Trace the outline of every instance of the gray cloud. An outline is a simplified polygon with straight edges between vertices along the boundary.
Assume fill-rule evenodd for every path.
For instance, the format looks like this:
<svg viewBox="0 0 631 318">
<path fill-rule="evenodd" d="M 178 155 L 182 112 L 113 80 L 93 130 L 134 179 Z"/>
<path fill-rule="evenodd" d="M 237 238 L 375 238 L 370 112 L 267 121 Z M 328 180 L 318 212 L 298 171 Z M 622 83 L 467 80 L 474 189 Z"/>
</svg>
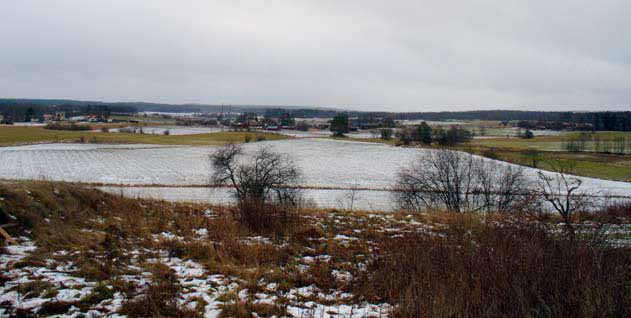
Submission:
<svg viewBox="0 0 631 318">
<path fill-rule="evenodd" d="M 532 1 L 485 0 L 472 2 L 452 1 L 332 1 L 213 1 L 121 0 L 99 1 L 69 0 L 11 0 L 3 2 L 0 29 L 0 95 L 6 97 L 26 97 L 173 102 L 309 105 L 347 107 L 356 109 L 413 111 L 500 108 L 553 110 L 629 109 L 631 101 L 631 42 L 627 39 L 631 25 L 631 2 L 624 0 L 588 1 L 584 0 Z"/>
</svg>

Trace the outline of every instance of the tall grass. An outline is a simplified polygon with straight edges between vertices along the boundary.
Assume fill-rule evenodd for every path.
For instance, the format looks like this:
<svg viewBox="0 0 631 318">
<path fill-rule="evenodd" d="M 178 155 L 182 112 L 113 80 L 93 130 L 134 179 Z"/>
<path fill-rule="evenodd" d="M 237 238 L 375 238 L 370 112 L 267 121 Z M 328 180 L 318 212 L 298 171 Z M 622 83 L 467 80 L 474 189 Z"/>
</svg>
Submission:
<svg viewBox="0 0 631 318">
<path fill-rule="evenodd" d="M 186 260 L 193 260 L 204 266 L 207 273 L 238 277 L 241 286 L 253 294 L 264 291 L 268 283 L 277 283 L 279 292 L 287 292 L 293 288 L 313 285 L 324 291 L 340 291 L 355 294 L 352 301 L 393 304 L 393 317 L 627 317 L 631 315 L 631 247 L 610 247 L 601 237 L 582 230 L 569 237 L 556 226 L 560 219 L 554 215 L 537 219 L 521 219 L 499 214 L 490 215 L 441 213 L 411 215 L 403 210 L 390 216 L 359 212 L 339 213 L 326 210 L 305 211 L 285 217 L 279 207 L 255 206 L 246 211 L 236 207 L 226 208 L 171 203 L 162 201 L 130 199 L 70 184 L 38 182 L 0 183 L 0 206 L 17 218 L 18 226 L 7 229 L 15 236 L 26 235 L 36 241 L 38 249 L 16 266 L 44 266 L 50 258 L 72 262 L 78 270 L 73 274 L 114 288 L 95 289 L 92 295 L 75 303 L 53 303 L 45 308 L 47 313 L 63 313 L 72 305 L 90 307 L 120 291 L 129 299 L 123 311 L 130 316 L 193 316 L 203 313 L 198 307 L 194 312 L 174 302 L 182 288 L 170 268 L 142 261 L 160 256 L 159 251 Z M 234 302 L 224 304 L 223 316 L 247 317 L 253 311 L 280 316 L 285 315 L 282 302 L 263 308 L 261 304 Z M 590 226 L 596 222 L 629 223 L 629 206 L 622 204 L 594 215 L 578 215 L 576 220 L 587 221 Z M 123 283 L 122 276 L 130 274 L 126 265 L 138 265 L 153 273 L 152 285 L 147 288 Z M 25 286 L 31 293 L 45 293 L 46 285 Z M 348 271 L 352 279 L 337 280 L 334 270 Z M 156 234 L 168 232 L 184 239 L 156 238 Z M 130 261 L 130 250 L 140 250 L 137 261 Z M 53 256 L 58 249 L 74 252 L 64 256 Z M 261 227 L 263 234 L 247 226 L 248 221 Z M 338 234 L 355 237 L 345 242 L 336 238 Z M 253 213 L 241 221 L 236 213 Z M 291 229 L 279 238 L 277 229 Z M 315 258 L 310 264 L 302 261 L 307 255 Z M 199 237 L 198 229 L 205 229 L 206 235 Z M 269 237 L 264 242 L 258 239 L 261 234 Z M 329 256 L 327 261 L 316 257 L 324 255 Z"/>
<path fill-rule="evenodd" d="M 249 229 L 257 233 L 268 234 L 283 234 L 288 232 L 296 223 L 298 219 L 297 209 L 295 207 L 274 203 L 265 202 L 257 200 L 242 200 L 233 210 L 234 218 Z"/>
<path fill-rule="evenodd" d="M 560 236 L 538 226 L 501 224 L 497 225 L 455 223 L 444 237 L 421 234 L 409 234 L 402 237 L 385 240 L 375 250 L 373 259 L 368 266 L 368 274 L 356 291 L 369 299 L 383 299 L 396 305 L 392 316 L 400 317 L 629 317 L 631 313 L 631 248 L 614 249 L 595 239 L 573 236 Z"/>
</svg>

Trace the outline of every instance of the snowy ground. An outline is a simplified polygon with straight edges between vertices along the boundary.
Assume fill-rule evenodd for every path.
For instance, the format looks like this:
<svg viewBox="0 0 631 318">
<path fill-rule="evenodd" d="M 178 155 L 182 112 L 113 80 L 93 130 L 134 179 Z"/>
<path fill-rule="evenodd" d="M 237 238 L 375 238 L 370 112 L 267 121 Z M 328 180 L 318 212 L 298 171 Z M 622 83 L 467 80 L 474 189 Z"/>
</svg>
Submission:
<svg viewBox="0 0 631 318">
<path fill-rule="evenodd" d="M 204 185 L 209 183 L 211 172 L 208 156 L 214 149 L 209 147 L 130 145 L 52 144 L 0 148 L 0 179 L 39 179 L 96 183 L 138 185 Z M 381 144 L 320 139 L 294 139 L 245 144 L 246 151 L 251 153 L 260 146 L 269 145 L 279 152 L 289 154 L 304 175 L 300 185 L 314 189 L 309 196 L 322 206 L 338 205 L 338 199 L 347 195 L 350 188 L 364 188 L 382 191 L 391 188 L 400 168 L 408 165 L 424 152 L 431 151 L 426 149 L 394 147 Z M 610 181 L 581 177 L 583 190 L 605 195 L 631 196 L 631 183 Z M 363 207 L 374 206 L 379 207 L 390 206 L 389 196 L 379 192 L 358 192 L 368 200 Z M 184 189 L 172 191 L 199 201 L 208 198 L 208 191 Z M 157 188 L 150 194 L 148 188 L 139 190 L 123 190 L 138 195 L 156 197 L 165 192 Z M 532 182 L 536 177 L 537 169 L 525 168 L 525 173 Z M 314 190 L 323 187 L 342 188 L 341 192 L 323 192 Z M 169 200 L 175 195 L 170 193 Z"/>
<path fill-rule="evenodd" d="M 392 197 L 393 193 L 391 191 L 369 190 L 357 190 L 313 189 L 306 189 L 302 191 L 303 198 L 309 202 L 313 202 L 319 207 L 353 210 L 374 211 L 389 211 L 396 208 L 392 201 Z M 180 188 L 166 187 L 121 187 L 107 186 L 97 188 L 113 194 L 121 194 L 125 196 L 134 198 L 161 199 L 177 202 L 186 202 L 207 203 L 221 205 L 235 203 L 234 198 L 229 189 L 225 188 L 185 187 Z"/>
<path fill-rule="evenodd" d="M 332 132 L 328 130 L 311 130 L 307 131 L 291 130 L 281 130 L 279 131 L 275 131 L 276 133 L 288 136 L 299 138 L 312 138 L 329 137 L 334 136 Z M 379 133 L 375 134 L 368 130 L 364 130 L 360 131 L 352 132 L 346 134 L 346 136 L 351 138 L 360 139 L 379 138 Z"/>
<path fill-rule="evenodd" d="M 320 287 L 307 278 L 305 284 L 288 288 L 279 286 L 278 282 L 259 279 L 255 285 L 241 277 L 231 276 L 210 272 L 205 266 L 194 259 L 182 259 L 171 255 L 173 251 L 162 249 L 177 244 L 194 244 L 198 242 L 209 242 L 209 230 L 203 227 L 193 231 L 193 235 L 180 235 L 169 232 L 156 233 L 150 236 L 151 245 L 139 238 L 128 238 L 129 247 L 115 262 L 121 273 L 116 278 L 101 282 L 81 277 L 80 264 L 72 260 L 83 258 L 84 251 L 68 250 L 47 251 L 32 258 L 39 249 L 28 237 L 20 237 L 17 244 L 7 246 L 0 253 L 0 269 L 3 278 L 0 288 L 0 318 L 30 315 L 60 317 L 124 317 L 124 306 L 140 299 L 155 279 L 150 269 L 153 263 L 167 266 L 175 275 L 179 288 L 176 297 L 178 307 L 200 312 L 207 318 L 219 317 L 222 311 L 248 304 L 252 311 L 265 310 L 266 306 L 282 306 L 289 317 L 387 317 L 391 307 L 386 304 L 372 304 L 355 300 L 354 295 L 346 291 Z M 347 285 L 354 275 L 338 266 L 347 266 L 347 261 L 335 265 L 330 254 L 313 255 L 313 248 L 305 247 L 302 255 L 292 258 L 290 273 L 307 275 L 311 267 L 327 263 L 328 273 L 341 286 Z M 253 236 L 242 238 L 238 244 L 251 247 L 264 246 L 273 251 L 286 249 L 286 243 L 280 243 L 266 237 Z M 327 244 L 346 246 L 359 242 L 357 237 L 341 234 L 331 238 Z M 345 226 L 351 223 L 345 217 L 333 215 L 331 221 L 338 226 Z M 382 222 L 392 222 L 387 228 L 400 225 L 391 217 L 376 216 L 370 216 Z M 85 232 L 99 232 L 100 221 L 94 223 L 96 227 L 84 228 Z M 322 219 L 309 218 L 319 226 L 328 227 Z M 205 211 L 206 217 L 211 219 L 216 216 L 211 211 Z M 403 222 L 400 226 L 411 226 L 412 222 Z M 101 255 L 95 254 L 96 260 L 105 260 Z M 320 241 L 327 238 L 315 238 L 314 244 Z M 219 240 L 213 244 L 226 244 Z M 121 290 L 121 284 L 125 284 L 125 290 Z M 257 290 L 248 290 L 253 286 Z M 257 269 L 264 272 L 268 269 Z"/>
<path fill-rule="evenodd" d="M 142 133 L 147 134 L 163 135 L 168 129 L 170 135 L 192 135 L 199 134 L 214 133 L 224 131 L 220 128 L 214 127 L 197 127 L 175 126 L 150 126 L 146 127 L 142 127 Z M 117 128 L 113 128 L 108 131 L 111 133 L 115 133 L 120 132 L 121 129 Z M 129 127 L 125 129 L 135 129 L 136 133 L 140 133 L 139 128 Z"/>
</svg>

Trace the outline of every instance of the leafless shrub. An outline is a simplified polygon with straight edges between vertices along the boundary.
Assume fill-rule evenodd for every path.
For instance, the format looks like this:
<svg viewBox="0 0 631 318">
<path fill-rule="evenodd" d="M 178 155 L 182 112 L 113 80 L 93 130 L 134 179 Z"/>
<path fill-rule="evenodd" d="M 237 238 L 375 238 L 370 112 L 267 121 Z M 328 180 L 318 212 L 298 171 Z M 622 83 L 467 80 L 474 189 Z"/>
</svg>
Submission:
<svg viewBox="0 0 631 318">
<path fill-rule="evenodd" d="M 631 219 L 631 201 L 628 200 L 624 200 L 612 203 L 606 203 L 598 209 L 589 213 L 580 213 L 580 220 L 593 220 L 597 222 L 608 224 L 618 224 L 628 222 L 629 219 Z"/>
<path fill-rule="evenodd" d="M 238 203 L 237 208 L 238 218 L 250 227 L 259 227 L 266 228 L 272 225 L 271 220 L 280 220 L 287 221 L 290 216 L 300 202 L 300 193 L 298 189 L 291 187 L 299 180 L 300 173 L 289 157 L 275 152 L 267 147 L 261 147 L 254 154 L 252 158 L 242 158 L 244 154 L 242 147 L 234 144 L 228 144 L 211 154 L 211 162 L 214 169 L 213 182 L 217 184 L 230 184 L 234 189 L 234 193 Z"/>
<path fill-rule="evenodd" d="M 517 211 L 527 203 L 524 200 L 527 195 L 525 178 L 521 167 L 508 165 L 487 161 L 478 160 L 477 171 L 477 181 L 480 188 L 479 195 L 482 200 L 483 209 L 488 212 L 492 211 L 505 213 L 503 212 Z"/>
<path fill-rule="evenodd" d="M 397 201 L 402 209 L 419 211 L 427 209 L 432 210 L 446 209 L 455 212 L 496 211 L 507 212 L 521 204 L 520 199 L 527 193 L 525 180 L 521 168 L 490 161 L 471 155 L 449 150 L 439 150 L 423 153 L 412 167 L 402 169 L 399 173 L 395 186 Z"/>
<path fill-rule="evenodd" d="M 578 211 L 586 208 L 586 194 L 578 192 L 582 184 L 582 180 L 569 174 L 574 169 L 570 163 L 558 162 L 555 165 L 555 173 L 545 173 L 541 171 L 538 172 L 538 184 L 539 192 L 543 200 L 551 205 L 553 209 L 559 213 L 567 225 L 571 224 L 573 214 Z"/>
</svg>

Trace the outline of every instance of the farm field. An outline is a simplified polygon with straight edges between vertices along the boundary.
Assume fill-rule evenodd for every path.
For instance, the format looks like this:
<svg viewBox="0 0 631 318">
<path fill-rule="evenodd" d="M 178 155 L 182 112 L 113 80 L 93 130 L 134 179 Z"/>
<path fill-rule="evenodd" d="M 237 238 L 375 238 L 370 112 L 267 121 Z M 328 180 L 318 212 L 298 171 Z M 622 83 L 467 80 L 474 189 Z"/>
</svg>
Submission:
<svg viewBox="0 0 631 318">
<path fill-rule="evenodd" d="M 560 134 L 550 134 L 529 139 L 485 136 L 487 137 L 474 138 L 471 142 L 454 147 L 458 150 L 512 163 L 531 167 L 531 158 L 525 154 L 526 151 L 535 150 L 539 151 L 539 163 L 538 168 L 550 171 L 558 171 L 559 162 L 564 166 L 571 166 L 572 173 L 581 176 L 610 180 L 631 182 L 631 154 L 595 153 L 593 142 L 586 142 L 586 151 L 574 152 L 565 151 L 565 143 L 568 139 L 577 138 L 581 133 L 564 132 Z M 593 135 L 598 137 L 602 142 L 612 141 L 618 138 L 626 138 L 626 152 L 631 151 L 631 132 L 597 132 Z M 396 139 L 386 140 L 375 138 L 366 138 L 361 141 L 393 145 L 397 143 Z M 440 148 L 436 146 L 412 145 L 415 147 L 425 147 L 431 149 Z M 348 137 L 334 139 L 347 140 L 353 140 Z"/>
<path fill-rule="evenodd" d="M 631 182 L 631 155 L 600 154 L 594 153 L 573 153 L 556 151 L 548 152 L 543 151 L 539 153 L 537 167 L 541 169 L 552 171 L 556 171 L 560 164 L 567 167 L 571 167 L 572 173 L 577 175 L 595 178 Z M 526 166 L 532 166 L 531 156 L 519 151 L 495 149 L 490 152 L 484 148 L 466 148 L 465 151 L 470 151 L 477 154 L 489 156 L 490 153 L 492 158 Z"/>
<path fill-rule="evenodd" d="M 571 166 L 573 174 L 586 177 L 617 181 L 631 182 L 631 155 L 603 154 L 588 152 L 581 152 L 577 153 L 555 150 L 561 148 L 561 141 L 547 141 L 544 137 L 539 137 L 540 142 L 533 141 L 520 143 L 521 139 L 516 138 L 486 139 L 475 139 L 470 143 L 461 145 L 454 148 L 460 151 L 467 152 L 493 159 L 504 161 L 525 166 L 531 166 L 531 158 L 523 152 L 534 148 L 539 150 L 539 164 L 537 168 L 549 171 L 558 171 L 559 162 L 565 166 Z M 391 145 L 398 143 L 395 139 L 387 140 L 375 138 L 367 138 L 360 141 Z M 428 149 L 440 149 L 436 146 L 431 147 L 415 145 L 411 147 L 420 147 Z M 354 140 L 348 137 L 332 139 L 339 140 Z"/>
<path fill-rule="evenodd" d="M 197 145 L 220 144 L 228 142 L 243 142 L 248 134 L 253 141 L 258 137 L 273 140 L 289 138 L 278 134 L 263 132 L 254 132 L 250 133 L 240 132 L 228 132 L 190 135 L 159 135 L 124 133 L 111 133 L 95 132 L 47 130 L 42 127 L 25 127 L 0 125 L 0 146 L 5 146 L 25 144 L 48 143 L 76 143 L 82 140 L 87 143 L 122 144 L 155 144 L 178 145 Z"/>
<path fill-rule="evenodd" d="M 385 190 L 363 190 L 341 189 L 324 189 L 309 188 L 301 190 L 301 194 L 307 205 L 312 205 L 317 207 L 353 211 L 373 211 L 386 212 L 396 210 L 396 206 L 393 201 L 393 192 Z M 237 202 L 229 188 L 216 188 L 191 186 L 183 187 L 137 186 L 98 186 L 97 189 L 110 193 L 131 198 L 166 200 L 172 202 L 184 202 L 221 205 L 233 205 Z"/>
<path fill-rule="evenodd" d="M 288 136 L 299 138 L 320 138 L 333 137 L 333 132 L 326 130 L 311 130 L 307 131 L 291 130 L 281 130 L 276 133 Z M 371 139 L 375 137 L 375 134 L 366 130 L 362 130 L 364 131 L 351 132 L 345 135 L 349 138 L 354 139 Z"/>
<path fill-rule="evenodd" d="M 579 137 L 581 133 L 575 132 L 567 132 L 557 135 L 537 136 L 531 139 L 515 138 L 494 138 L 474 139 L 470 144 L 474 146 L 493 147 L 514 150 L 535 149 L 545 151 L 565 151 L 564 146 L 565 142 Z M 612 141 L 616 138 L 625 138 L 629 150 L 631 150 L 631 132 L 596 132 L 592 135 L 603 141 Z M 594 142 L 588 140 L 586 148 L 586 151 L 594 151 Z"/>
<path fill-rule="evenodd" d="M 468 144 L 459 147 L 459 149 L 521 165 L 531 166 L 531 158 L 525 151 L 535 150 L 540 151 L 538 168 L 555 171 L 559 163 L 572 167 L 572 173 L 583 176 L 612 180 L 631 181 L 631 154 L 622 154 L 595 153 L 595 142 L 586 142 L 585 151 L 569 152 L 565 150 L 565 143 L 569 140 L 578 138 L 581 133 L 567 133 L 559 136 L 541 136 L 530 139 L 512 138 L 499 138 L 475 139 Z M 626 139 L 626 151 L 631 151 L 631 132 L 596 132 L 592 138 L 597 138 L 603 143 L 622 138 Z"/>
<path fill-rule="evenodd" d="M 151 145 L 63 144 L 40 145 L 6 147 L 0 148 L 0 178 L 8 180 L 44 180 L 78 182 L 98 186 L 134 185 L 139 188 L 108 189 L 116 194 L 120 191 L 132 196 L 172 199 L 185 198 L 197 202 L 206 202 L 214 197 L 222 201 L 228 197 L 219 190 L 202 189 L 209 184 L 212 173 L 208 157 L 214 147 Z M 376 143 L 343 141 L 327 139 L 314 139 L 308 138 L 251 143 L 243 145 L 246 153 L 252 153 L 262 146 L 271 146 L 275 151 L 289 155 L 303 174 L 299 185 L 318 206 L 333 207 L 340 205 L 353 189 L 357 190 L 357 207 L 365 209 L 391 209 L 395 206 L 387 192 L 394 186 L 394 181 L 400 168 L 409 165 L 425 152 L 435 150 L 418 148 L 397 147 Z M 588 178 L 582 178 L 581 191 L 602 195 L 631 196 L 631 183 Z M 524 172 L 527 178 L 535 187 L 537 169 L 525 168 Z M 182 187 L 170 191 L 168 187 Z"/>
<path fill-rule="evenodd" d="M 124 115 L 112 115 L 111 118 L 115 120 L 124 121 L 133 121 L 145 124 L 154 125 L 175 125 L 177 121 L 176 118 L 170 117 L 167 118 L 159 116 L 148 116 L 138 115 L 134 116 Z"/>
<path fill-rule="evenodd" d="M 228 131 L 228 129 L 223 129 L 215 127 L 200 127 L 178 126 L 171 126 L 166 125 L 162 126 L 142 126 L 142 133 L 146 134 L 155 135 L 164 135 L 166 134 L 175 136 L 186 135 L 193 135 L 213 133 L 218 133 Z M 136 133 L 140 133 L 140 128 L 136 127 L 125 127 L 121 128 L 116 128 L 108 130 L 111 133 L 120 133 L 122 129 L 124 133 L 128 129 L 134 130 L 135 128 Z"/>
</svg>

